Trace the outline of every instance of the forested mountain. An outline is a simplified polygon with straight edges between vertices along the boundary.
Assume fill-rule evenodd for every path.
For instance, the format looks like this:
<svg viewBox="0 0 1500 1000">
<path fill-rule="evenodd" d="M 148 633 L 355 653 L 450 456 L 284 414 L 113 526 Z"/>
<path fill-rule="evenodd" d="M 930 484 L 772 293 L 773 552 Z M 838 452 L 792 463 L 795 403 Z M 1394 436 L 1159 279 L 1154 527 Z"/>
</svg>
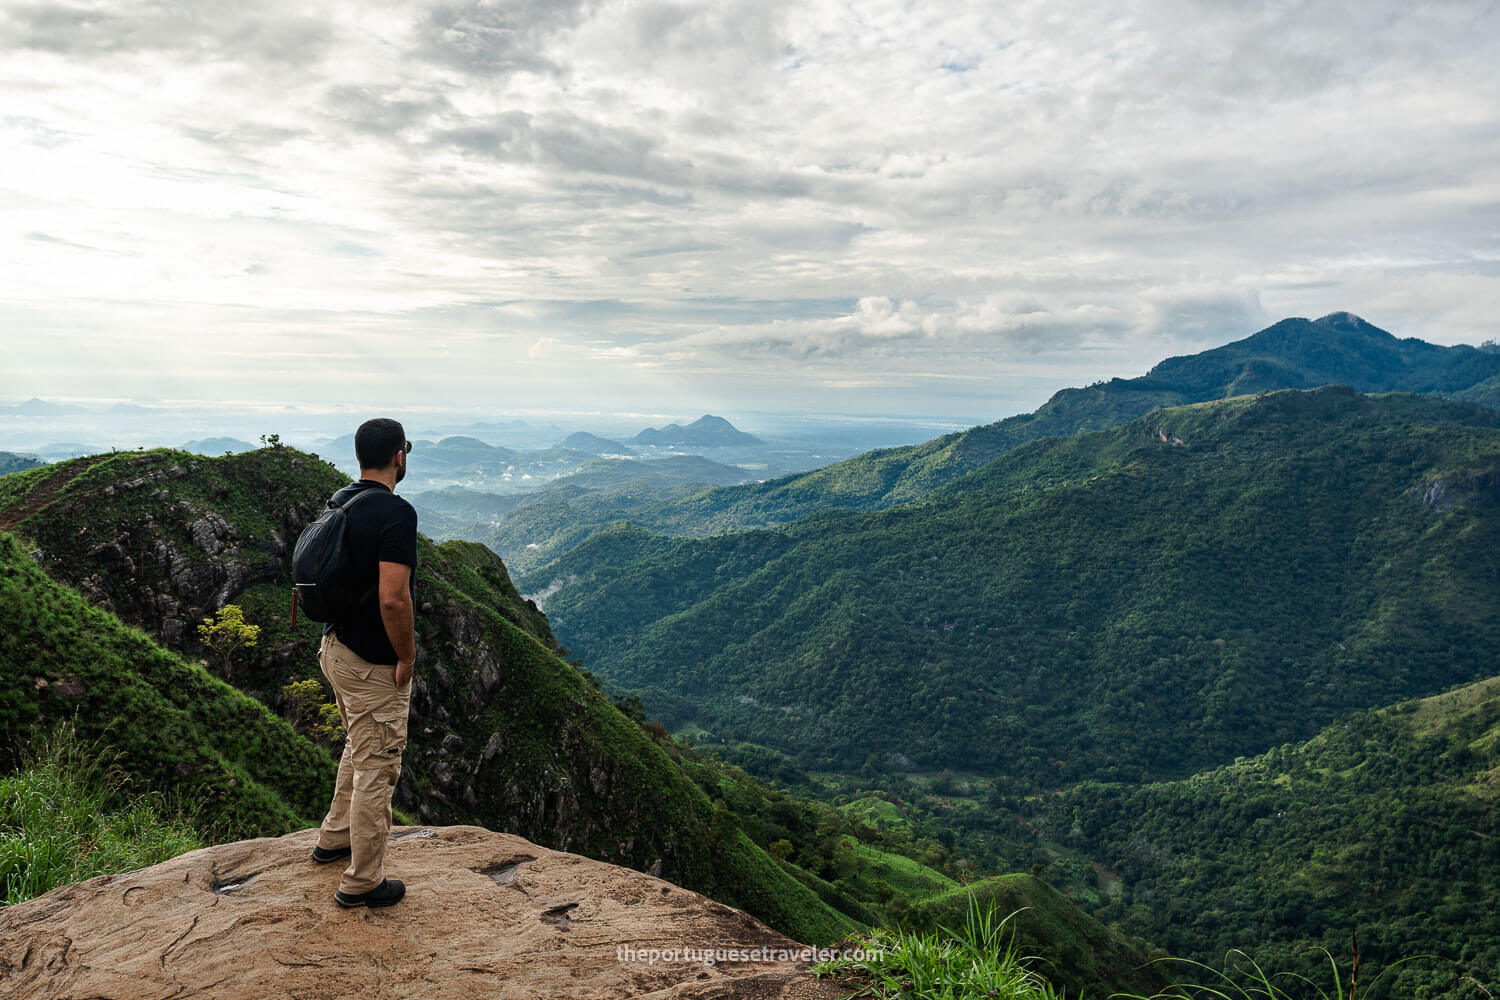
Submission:
<svg viewBox="0 0 1500 1000">
<path fill-rule="evenodd" d="M 1238 946 L 1271 968 L 1328 979 L 1320 945 L 1347 962 L 1350 931 L 1358 930 L 1367 975 L 1412 954 L 1440 958 L 1403 965 L 1368 996 L 1478 996 L 1500 970 L 1492 906 L 1500 875 L 1494 844 L 1500 689 L 1491 678 L 1500 627 L 1500 412 L 1434 397 L 1328 388 L 1271 392 L 1155 411 L 1120 428 L 1029 443 L 904 507 L 864 513 L 829 512 L 784 528 L 703 539 L 666 538 L 623 526 L 600 535 L 522 584 L 546 595 L 553 626 L 611 683 L 637 688 L 653 713 L 777 769 L 843 772 L 839 784 L 932 799 L 934 768 L 951 767 L 948 815 L 959 842 L 983 839 L 1016 870 L 1031 864 L 1103 922 L 1214 966 Z M 912 920 L 951 915 L 936 896 L 911 910 Z M 1428 699 L 1379 712 L 1400 698 Z"/>
<path fill-rule="evenodd" d="M 1287 387 L 1308 388 L 1326 384 L 1344 384 L 1363 392 L 1395 391 L 1455 395 L 1500 373 L 1500 351 L 1463 345 L 1444 347 L 1413 338 L 1399 339 L 1345 311 L 1314 320 L 1286 319 L 1246 339 L 1194 355 L 1172 358 L 1158 364 L 1141 380 L 1130 380 L 1142 389 L 1154 384 L 1170 391 L 1207 398 L 1220 398 Z"/>
<path fill-rule="evenodd" d="M 627 527 L 603 533 L 523 582 L 530 592 L 547 592 L 546 609 L 562 635 L 608 682 L 635 690 L 670 722 L 695 721 L 722 737 L 762 744 L 798 756 L 805 766 L 857 771 L 897 760 L 978 770 L 1016 789 L 1060 786 L 1082 779 L 1144 780 L 1179 776 L 1315 732 L 1339 715 L 1486 676 L 1500 635 L 1500 611 L 1493 599 L 1500 576 L 1500 412 L 1421 396 L 1364 397 L 1344 388 L 1281 392 L 1158 411 L 1118 429 L 1027 444 L 914 504 L 879 512 L 822 514 L 785 528 L 695 540 L 665 538 Z"/>
<path fill-rule="evenodd" d="M 1326 964 L 1313 945 L 1344 957 L 1356 930 L 1367 969 L 1378 970 L 1400 959 L 1430 955 L 1397 969 L 1382 996 L 1482 996 L 1500 969 L 1500 858 L 1495 851 L 1500 829 L 1500 678 L 1492 678 L 1442 695 L 1349 716 L 1301 745 L 1287 745 L 1183 781 L 1139 786 L 1085 783 L 1060 795 L 1039 796 L 1028 803 L 1045 832 L 1059 843 L 1085 852 L 1121 882 L 1121 892 L 1104 895 L 1096 916 L 1162 943 L 1173 954 L 1202 956 L 1208 962 L 1253 940 L 1256 957 L 1269 968 L 1326 976 Z"/>
<path fill-rule="evenodd" d="M 16 454 L 8 452 L 0 452 L 0 476 L 37 467 L 44 464 L 39 460 L 30 456 Z"/>
<path fill-rule="evenodd" d="M 1453 394 L 1453 398 L 1474 402 L 1494 408 L 1500 409 L 1500 376 L 1495 376 Z M 1500 347 L 1491 342 L 1486 344 L 1485 351 L 1500 351 Z"/>
</svg>

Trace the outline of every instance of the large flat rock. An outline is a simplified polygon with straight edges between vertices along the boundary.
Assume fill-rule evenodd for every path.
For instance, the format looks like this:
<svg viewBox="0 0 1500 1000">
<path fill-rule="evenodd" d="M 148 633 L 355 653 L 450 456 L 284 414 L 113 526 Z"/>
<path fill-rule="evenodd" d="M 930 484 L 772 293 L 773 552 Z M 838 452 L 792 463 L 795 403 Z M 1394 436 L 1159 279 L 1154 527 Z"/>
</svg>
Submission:
<svg viewBox="0 0 1500 1000">
<path fill-rule="evenodd" d="M 396 829 L 386 858 L 387 875 L 407 882 L 407 898 L 390 908 L 343 910 L 333 902 L 342 864 L 316 865 L 309 856 L 317 831 L 215 846 L 133 873 L 89 880 L 0 911 L 0 995 L 9 998 L 107 998 L 137 1000 L 194 997 L 329 1000 L 391 998 L 697 998 L 701 1000 L 833 1000 L 849 991 L 812 977 L 805 948 L 746 914 L 650 875 L 539 846 L 516 836 L 463 826 Z M 696 950 L 695 960 L 648 959 L 651 951 Z M 709 964 L 700 959 L 704 949 L 739 949 Z"/>
</svg>

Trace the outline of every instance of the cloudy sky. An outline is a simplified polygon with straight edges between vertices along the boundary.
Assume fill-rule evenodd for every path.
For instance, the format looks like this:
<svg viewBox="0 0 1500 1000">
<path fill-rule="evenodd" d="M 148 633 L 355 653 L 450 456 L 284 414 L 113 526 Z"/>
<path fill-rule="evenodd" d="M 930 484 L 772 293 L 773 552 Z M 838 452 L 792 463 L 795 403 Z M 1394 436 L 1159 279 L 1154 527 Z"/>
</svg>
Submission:
<svg viewBox="0 0 1500 1000">
<path fill-rule="evenodd" d="M 280 3 L 237 0 L 0 0 L 0 321 L 7 397 L 411 406 L 491 413 L 590 408 L 684 414 L 774 409 L 992 419 L 1036 406 L 1056 387 L 1142 372 L 1161 358 L 1244 336 L 1280 317 L 1350 310 L 1395 333 L 1451 344 L 1496 338 L 1500 307 L 1500 12 L 1494 2 L 969 2 L 433 2 Z"/>
</svg>

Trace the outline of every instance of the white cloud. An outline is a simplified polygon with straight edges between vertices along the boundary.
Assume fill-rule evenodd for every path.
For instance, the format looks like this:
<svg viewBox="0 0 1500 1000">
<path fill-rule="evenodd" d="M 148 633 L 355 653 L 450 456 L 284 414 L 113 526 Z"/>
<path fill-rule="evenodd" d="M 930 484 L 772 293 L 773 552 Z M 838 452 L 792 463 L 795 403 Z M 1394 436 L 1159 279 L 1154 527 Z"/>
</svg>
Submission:
<svg viewBox="0 0 1500 1000">
<path fill-rule="evenodd" d="M 138 345 L 159 388 L 174 358 L 218 337 L 306 348 L 309 367 L 333 344 L 391 351 L 351 384 L 455 398 L 445 387 L 526 375 L 529 405 L 591 385 L 617 405 L 674 392 L 799 392 L 807 384 L 844 388 L 818 397 L 833 409 L 881 408 L 900 379 L 939 408 L 954 401 L 926 386 L 1044 365 L 1058 385 L 1144 370 L 1166 353 L 1246 334 L 1279 316 L 1351 309 L 1402 334 L 1447 341 L 1493 336 L 1500 107 L 1487 97 L 1500 42 L 1496 11 L 1461 2 L 1265 5 L 1169 0 L 1119 11 L 1078 0 L 910 4 L 893 0 L 770 2 L 388 2 L 168 4 L 154 0 L 33 0 L 1 8 L 0 164 L 0 321 L 28 345 L 9 391 L 48 396 L 69 373 L 80 384 L 122 377 L 95 369 L 99 343 Z M 289 392 L 285 360 L 259 365 L 253 348 L 222 376 L 250 398 Z M 1003 405 L 976 391 L 964 406 Z"/>
<path fill-rule="evenodd" d="M 1111 292 L 1088 301 L 1064 293 L 1008 291 L 936 306 L 879 297 L 861 298 L 849 312 L 831 316 L 722 326 L 640 346 L 640 351 L 678 362 L 702 361 L 712 357 L 855 364 L 863 357 L 958 360 L 1013 364 L 1043 355 L 1056 356 L 1083 351 L 1123 352 L 1219 343 L 1265 325 L 1269 321 L 1254 292 L 1233 292 L 1210 287 L 1177 287 Z M 966 373 L 956 367 L 955 378 Z"/>
</svg>

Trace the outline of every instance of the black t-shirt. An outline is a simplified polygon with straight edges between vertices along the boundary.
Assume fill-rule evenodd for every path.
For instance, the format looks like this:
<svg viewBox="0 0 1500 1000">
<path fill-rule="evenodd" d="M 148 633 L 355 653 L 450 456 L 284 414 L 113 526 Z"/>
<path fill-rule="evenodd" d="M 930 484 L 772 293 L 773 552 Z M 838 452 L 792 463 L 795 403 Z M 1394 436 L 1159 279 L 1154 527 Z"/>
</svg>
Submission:
<svg viewBox="0 0 1500 1000">
<path fill-rule="evenodd" d="M 362 597 L 356 616 L 351 619 L 328 624 L 324 630 L 335 632 L 339 640 L 369 663 L 394 665 L 398 659 L 385 628 L 380 612 L 378 589 L 380 561 L 401 563 L 412 567 L 411 592 L 415 600 L 415 570 L 418 562 L 417 545 L 417 513 L 411 505 L 379 482 L 362 479 L 336 492 L 335 497 L 341 505 L 361 491 L 374 490 L 376 494 L 362 500 L 347 511 L 345 543 L 353 586 Z"/>
</svg>

